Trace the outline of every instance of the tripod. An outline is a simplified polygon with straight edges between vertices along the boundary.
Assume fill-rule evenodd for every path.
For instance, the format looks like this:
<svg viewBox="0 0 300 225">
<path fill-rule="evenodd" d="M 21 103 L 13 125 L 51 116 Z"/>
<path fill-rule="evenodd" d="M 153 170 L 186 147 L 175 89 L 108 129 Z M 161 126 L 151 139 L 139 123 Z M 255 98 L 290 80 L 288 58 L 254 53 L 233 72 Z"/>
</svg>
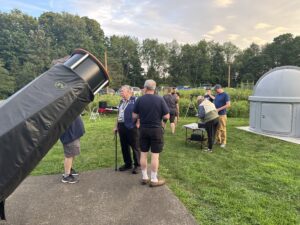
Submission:
<svg viewBox="0 0 300 225">
<path fill-rule="evenodd" d="M 193 101 L 193 97 L 195 96 L 191 95 L 190 97 L 190 101 L 188 107 L 184 118 L 186 118 L 187 115 L 190 109 L 193 109 L 195 112 L 197 116 L 198 112 L 198 111 L 196 106 L 194 102 Z"/>
</svg>

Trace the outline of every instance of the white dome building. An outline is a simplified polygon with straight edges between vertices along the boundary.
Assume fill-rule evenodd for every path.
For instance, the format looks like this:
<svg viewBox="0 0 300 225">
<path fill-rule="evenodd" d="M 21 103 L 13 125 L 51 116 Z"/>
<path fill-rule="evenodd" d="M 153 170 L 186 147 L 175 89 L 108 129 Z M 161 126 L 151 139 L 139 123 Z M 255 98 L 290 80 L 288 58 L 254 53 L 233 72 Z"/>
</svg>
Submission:
<svg viewBox="0 0 300 225">
<path fill-rule="evenodd" d="M 284 66 L 282 67 L 278 67 L 266 73 L 259 79 L 254 88 L 253 95 L 249 96 L 250 106 L 250 130 L 259 133 L 281 136 L 300 138 L 300 68 L 293 66 Z"/>
</svg>

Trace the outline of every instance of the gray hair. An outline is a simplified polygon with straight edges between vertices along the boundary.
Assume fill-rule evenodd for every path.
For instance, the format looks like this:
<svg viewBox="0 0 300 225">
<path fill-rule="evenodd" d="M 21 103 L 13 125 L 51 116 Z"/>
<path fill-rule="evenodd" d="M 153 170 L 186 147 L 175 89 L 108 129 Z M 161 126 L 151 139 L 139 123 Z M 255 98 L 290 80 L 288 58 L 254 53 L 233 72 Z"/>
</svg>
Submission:
<svg viewBox="0 0 300 225">
<path fill-rule="evenodd" d="M 127 85 L 123 85 L 122 87 L 121 85 L 121 89 L 124 89 L 122 88 L 126 89 L 130 92 L 134 91 L 133 90 L 131 86 Z"/>
<path fill-rule="evenodd" d="M 204 96 L 198 96 L 197 99 L 198 104 L 201 104 L 204 100 L 205 99 Z"/>
<path fill-rule="evenodd" d="M 156 88 L 156 82 L 154 80 L 150 79 L 148 80 L 146 80 L 144 84 L 144 87 L 149 90 L 155 90 Z"/>
</svg>

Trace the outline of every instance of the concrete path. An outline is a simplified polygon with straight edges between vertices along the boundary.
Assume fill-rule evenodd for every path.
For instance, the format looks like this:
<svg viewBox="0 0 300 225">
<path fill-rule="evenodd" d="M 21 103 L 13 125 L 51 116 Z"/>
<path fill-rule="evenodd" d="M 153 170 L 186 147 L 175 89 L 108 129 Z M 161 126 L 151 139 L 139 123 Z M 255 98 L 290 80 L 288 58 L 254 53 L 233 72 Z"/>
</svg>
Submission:
<svg viewBox="0 0 300 225">
<path fill-rule="evenodd" d="M 119 225 L 197 225 L 195 219 L 190 215 L 182 204 L 166 186 L 152 188 L 138 184 L 141 174 L 133 175 L 129 172 L 116 172 L 112 169 L 103 169 L 95 171 L 85 172 L 79 175 L 80 181 L 76 184 L 64 184 L 60 182 L 61 175 L 38 176 L 36 177 L 30 176 L 24 181 L 6 201 L 6 213 L 7 221 L 0 224 L 11 225 Z"/>
</svg>

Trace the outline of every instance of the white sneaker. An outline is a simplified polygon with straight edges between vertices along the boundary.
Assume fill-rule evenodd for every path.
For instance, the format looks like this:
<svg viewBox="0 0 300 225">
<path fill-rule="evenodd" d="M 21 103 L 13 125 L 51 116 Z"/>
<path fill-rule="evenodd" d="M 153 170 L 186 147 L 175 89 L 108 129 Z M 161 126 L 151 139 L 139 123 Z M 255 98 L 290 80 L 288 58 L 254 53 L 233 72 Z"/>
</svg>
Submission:
<svg viewBox="0 0 300 225">
<path fill-rule="evenodd" d="M 221 148 L 225 148 L 227 146 L 225 144 L 221 144 L 220 146 Z"/>
</svg>

